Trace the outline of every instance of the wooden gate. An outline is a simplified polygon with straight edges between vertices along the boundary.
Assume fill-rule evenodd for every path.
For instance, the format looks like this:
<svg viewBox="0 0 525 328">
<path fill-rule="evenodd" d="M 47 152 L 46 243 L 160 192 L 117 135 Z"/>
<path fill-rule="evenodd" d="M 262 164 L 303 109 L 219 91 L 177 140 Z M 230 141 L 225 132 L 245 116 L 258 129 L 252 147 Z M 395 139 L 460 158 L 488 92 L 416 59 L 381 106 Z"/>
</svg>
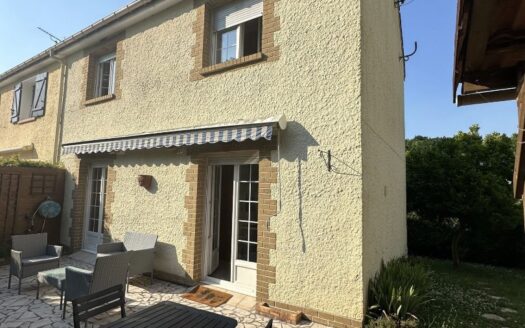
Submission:
<svg viewBox="0 0 525 328">
<path fill-rule="evenodd" d="M 0 244 L 5 245 L 10 239 L 11 235 L 16 234 L 35 233 L 41 231 L 44 220 L 39 215 L 35 213 L 41 203 L 46 200 L 50 199 L 63 205 L 65 171 L 61 169 L 49 168 L 34 168 L 0 167 Z M 55 218 L 47 220 L 44 231 L 48 233 L 49 242 L 55 244 L 60 242 L 60 218 Z"/>
</svg>

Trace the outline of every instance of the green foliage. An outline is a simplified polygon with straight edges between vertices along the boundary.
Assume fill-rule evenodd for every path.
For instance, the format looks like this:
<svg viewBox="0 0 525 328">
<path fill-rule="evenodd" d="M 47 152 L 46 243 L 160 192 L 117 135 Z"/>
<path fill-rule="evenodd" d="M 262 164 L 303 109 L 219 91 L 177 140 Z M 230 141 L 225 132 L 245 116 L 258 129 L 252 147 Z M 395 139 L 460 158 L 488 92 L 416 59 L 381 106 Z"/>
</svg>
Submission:
<svg viewBox="0 0 525 328">
<path fill-rule="evenodd" d="M 525 250 L 523 238 L 523 214 L 521 203 L 513 198 L 512 183 L 514 162 L 515 136 L 509 137 L 504 134 L 494 133 L 482 137 L 479 133 L 479 126 L 473 125 L 468 132 L 460 132 L 453 137 L 431 138 L 418 136 L 406 142 L 407 169 L 407 209 L 412 214 L 408 222 L 408 232 L 409 250 L 412 254 L 443 257 L 461 256 L 471 261 L 512 266 L 523 265 Z M 449 242 L 444 250 L 444 240 Z"/>
<path fill-rule="evenodd" d="M 366 325 L 367 328 L 395 328 L 399 327 L 408 328 L 413 328 L 418 327 L 417 321 L 416 320 L 412 320 L 404 321 L 398 323 L 388 317 L 384 316 L 373 320 L 370 320 Z"/>
<path fill-rule="evenodd" d="M 430 287 L 430 279 L 428 271 L 421 265 L 404 257 L 390 261 L 386 266 L 383 262 L 379 271 L 369 283 L 369 307 L 368 315 L 373 318 L 377 319 L 383 317 L 383 320 L 391 320 L 396 323 L 396 327 L 401 327 L 402 322 L 412 318 L 417 320 L 417 312 L 420 307 L 430 301 L 428 294 Z"/>
<path fill-rule="evenodd" d="M 0 158 L 0 167 L 17 167 L 40 168 L 62 168 L 60 167 L 62 166 L 51 163 L 42 161 L 36 161 L 22 160 L 17 157 L 18 156 L 12 156 L 14 157 Z"/>
</svg>

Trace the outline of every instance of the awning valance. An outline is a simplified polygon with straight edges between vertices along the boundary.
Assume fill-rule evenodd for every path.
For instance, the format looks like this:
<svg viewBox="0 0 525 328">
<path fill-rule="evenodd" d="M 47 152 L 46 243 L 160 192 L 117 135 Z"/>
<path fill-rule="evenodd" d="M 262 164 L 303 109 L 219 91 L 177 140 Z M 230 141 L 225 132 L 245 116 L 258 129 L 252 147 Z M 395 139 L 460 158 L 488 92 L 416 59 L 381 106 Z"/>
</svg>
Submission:
<svg viewBox="0 0 525 328">
<path fill-rule="evenodd" d="M 271 140 L 275 127 L 284 130 L 286 127 L 286 120 L 284 116 L 249 122 L 243 121 L 231 124 L 226 124 L 188 128 L 156 133 L 130 136 L 76 143 L 63 144 L 62 154 L 88 154 L 117 152 L 133 150 L 167 148 L 196 145 L 211 144 L 222 142 L 225 143 L 234 141 L 241 142 L 247 140 L 251 140 L 255 141 L 261 139 Z"/>
</svg>

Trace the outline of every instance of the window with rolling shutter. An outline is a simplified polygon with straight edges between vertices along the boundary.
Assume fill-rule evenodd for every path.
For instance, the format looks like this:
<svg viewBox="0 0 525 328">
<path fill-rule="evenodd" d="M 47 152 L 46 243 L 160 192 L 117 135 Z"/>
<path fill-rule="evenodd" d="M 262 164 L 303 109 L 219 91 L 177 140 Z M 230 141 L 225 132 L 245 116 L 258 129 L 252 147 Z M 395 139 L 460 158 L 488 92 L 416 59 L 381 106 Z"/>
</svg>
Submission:
<svg viewBox="0 0 525 328">
<path fill-rule="evenodd" d="M 19 121 L 20 113 L 21 96 L 22 90 L 22 83 L 19 83 L 15 85 L 13 92 L 13 99 L 11 113 L 11 121 L 12 123 L 16 123 Z"/>
<path fill-rule="evenodd" d="M 45 109 L 46 100 L 47 86 L 48 73 L 46 72 L 37 75 L 35 81 L 33 99 L 31 113 L 31 117 L 40 117 L 44 115 Z"/>
<path fill-rule="evenodd" d="M 213 18 L 214 39 L 213 40 L 213 54 L 212 62 L 216 64 L 225 62 L 254 54 L 261 51 L 262 20 L 263 10 L 263 0 L 240 0 L 217 9 L 214 13 Z"/>
</svg>

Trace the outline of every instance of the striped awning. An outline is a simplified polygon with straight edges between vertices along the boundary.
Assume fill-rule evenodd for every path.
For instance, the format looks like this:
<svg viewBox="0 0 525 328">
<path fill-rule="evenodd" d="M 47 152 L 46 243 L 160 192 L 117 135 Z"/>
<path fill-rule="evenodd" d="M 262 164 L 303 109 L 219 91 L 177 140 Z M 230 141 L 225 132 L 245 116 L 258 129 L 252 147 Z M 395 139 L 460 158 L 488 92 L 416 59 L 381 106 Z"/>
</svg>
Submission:
<svg viewBox="0 0 525 328">
<path fill-rule="evenodd" d="M 250 122 L 241 122 L 234 124 L 219 125 L 189 128 L 172 131 L 99 140 L 95 140 L 87 142 L 63 144 L 62 154 L 88 154 L 118 152 L 135 150 L 167 148 L 208 144 L 213 144 L 221 142 L 226 143 L 234 141 L 241 142 L 248 140 L 255 141 L 261 139 L 271 140 L 274 133 L 275 128 L 286 129 L 286 119 L 282 116 L 276 119 L 272 118 Z"/>
</svg>

